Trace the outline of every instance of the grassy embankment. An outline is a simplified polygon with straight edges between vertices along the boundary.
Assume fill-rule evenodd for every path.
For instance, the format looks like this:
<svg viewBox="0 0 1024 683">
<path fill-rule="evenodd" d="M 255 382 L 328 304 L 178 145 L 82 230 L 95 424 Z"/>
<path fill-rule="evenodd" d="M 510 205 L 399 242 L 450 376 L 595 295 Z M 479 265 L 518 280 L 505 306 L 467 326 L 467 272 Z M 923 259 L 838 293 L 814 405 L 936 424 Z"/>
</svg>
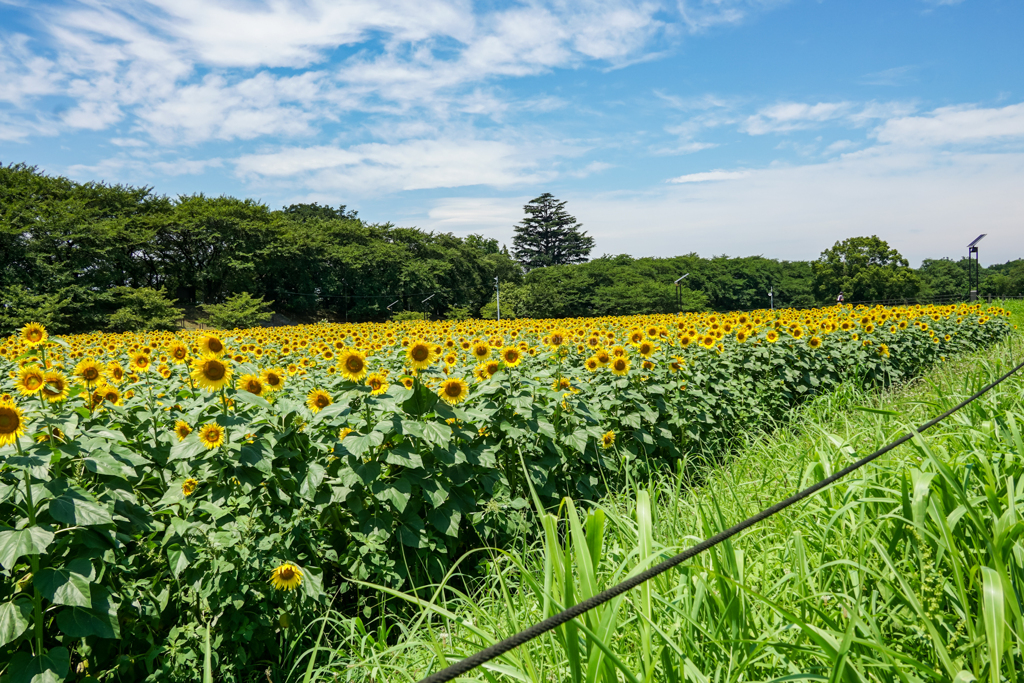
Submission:
<svg viewBox="0 0 1024 683">
<path fill-rule="evenodd" d="M 466 681 L 775 681 L 1015 681 L 1024 671 L 1024 616 L 1014 590 L 1024 578 L 1024 549 L 1019 509 L 1024 501 L 1024 371 L 936 427 L 823 492 L 589 614 L 583 622 L 542 637 L 475 672 Z M 490 551 L 491 571 L 472 594 L 419 603 L 421 617 L 385 632 L 364 633 L 357 622 L 327 619 L 316 660 L 299 655 L 292 680 L 415 681 L 439 667 L 444 656 L 454 661 L 621 580 L 816 481 L 945 410 L 1024 359 L 1024 337 L 1019 333 L 995 346 L 944 363 L 914 382 L 885 393 L 863 391 L 850 384 L 803 407 L 787 426 L 769 435 L 751 435 L 735 457 L 702 475 L 699 485 L 676 477 L 650 482 L 602 500 L 589 514 L 568 502 L 557 516 L 545 514 L 543 542 L 516 550 Z M 1014 320 L 1024 319 L 1024 307 L 1016 303 Z M 309 626 L 320 632 L 323 620 Z"/>
</svg>

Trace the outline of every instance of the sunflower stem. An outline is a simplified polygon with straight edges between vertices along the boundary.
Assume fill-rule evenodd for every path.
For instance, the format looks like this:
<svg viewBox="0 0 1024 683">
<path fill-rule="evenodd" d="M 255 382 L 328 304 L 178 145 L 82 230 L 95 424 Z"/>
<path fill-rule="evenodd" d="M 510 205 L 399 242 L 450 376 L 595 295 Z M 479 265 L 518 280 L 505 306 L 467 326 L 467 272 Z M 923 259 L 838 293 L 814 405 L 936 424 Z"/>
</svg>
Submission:
<svg viewBox="0 0 1024 683">
<path fill-rule="evenodd" d="M 36 643 L 36 656 L 41 656 L 43 652 L 43 623 L 42 596 L 34 581 L 33 584 L 34 635 Z M 36 523 L 34 504 L 31 486 L 31 469 L 25 466 L 24 470 L 26 489 L 26 512 L 30 527 L 34 527 Z M 39 557 L 35 554 L 29 554 L 29 559 L 33 577 L 37 577 L 39 572 Z M 24 456 L 18 437 L 14 440 L 19 456 Z"/>
</svg>

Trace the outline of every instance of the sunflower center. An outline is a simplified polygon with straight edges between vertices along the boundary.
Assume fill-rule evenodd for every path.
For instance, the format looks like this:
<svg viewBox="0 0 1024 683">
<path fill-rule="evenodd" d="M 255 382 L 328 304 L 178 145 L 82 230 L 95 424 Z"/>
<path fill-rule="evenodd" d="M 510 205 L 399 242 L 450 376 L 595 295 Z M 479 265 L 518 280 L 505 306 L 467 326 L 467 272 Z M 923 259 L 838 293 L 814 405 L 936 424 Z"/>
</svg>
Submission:
<svg viewBox="0 0 1024 683">
<path fill-rule="evenodd" d="M 291 581 L 295 576 L 295 571 L 290 567 L 285 567 L 279 571 L 279 578 L 285 581 Z"/>
<path fill-rule="evenodd" d="M 321 408 L 321 409 L 330 405 L 330 399 L 325 395 L 320 395 L 316 397 L 315 402 L 317 406 Z"/>
<path fill-rule="evenodd" d="M 0 433 L 9 434 L 14 432 L 18 425 L 18 418 L 13 412 L 8 409 L 0 410 Z"/>
<path fill-rule="evenodd" d="M 425 360 L 429 357 L 429 350 L 426 346 L 418 345 L 412 348 L 410 355 L 416 362 L 421 362 Z"/>
<path fill-rule="evenodd" d="M 83 378 L 87 381 L 94 381 L 98 378 L 99 374 L 97 369 L 93 368 L 86 368 L 83 373 Z"/>
<path fill-rule="evenodd" d="M 461 386 L 457 383 L 453 382 L 446 385 L 445 390 L 446 395 L 450 397 L 458 397 L 461 393 Z"/>
<path fill-rule="evenodd" d="M 39 342 L 42 338 L 41 332 L 37 330 L 32 330 L 28 332 L 28 340 L 32 342 Z"/>
<path fill-rule="evenodd" d="M 36 390 L 41 386 L 42 382 L 39 378 L 32 376 L 34 377 L 28 377 L 25 381 L 25 386 L 31 390 Z"/>
<path fill-rule="evenodd" d="M 350 356 L 346 362 L 346 368 L 351 372 L 356 373 L 361 371 L 363 367 L 363 361 L 359 358 L 355 356 Z"/>
<path fill-rule="evenodd" d="M 207 343 L 208 348 L 214 353 L 220 353 L 224 348 L 223 344 L 217 339 L 211 339 Z"/>
<path fill-rule="evenodd" d="M 204 374 L 211 380 L 220 380 L 225 376 L 226 366 L 218 361 L 214 360 L 209 360 L 204 369 Z"/>
</svg>

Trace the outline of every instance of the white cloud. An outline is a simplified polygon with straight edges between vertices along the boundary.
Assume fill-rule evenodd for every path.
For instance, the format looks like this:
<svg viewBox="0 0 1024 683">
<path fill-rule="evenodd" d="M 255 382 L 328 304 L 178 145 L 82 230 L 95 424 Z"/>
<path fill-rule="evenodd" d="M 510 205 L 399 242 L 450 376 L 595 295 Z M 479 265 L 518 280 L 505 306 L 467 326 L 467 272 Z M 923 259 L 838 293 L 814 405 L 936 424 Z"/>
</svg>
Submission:
<svg viewBox="0 0 1024 683">
<path fill-rule="evenodd" d="M 980 108 L 968 106 L 943 107 L 921 116 L 906 116 L 888 120 L 875 131 L 875 135 L 880 142 L 904 145 L 940 145 L 960 143 L 981 143 L 1024 139 L 1024 103 L 998 108 Z"/>
<path fill-rule="evenodd" d="M 924 258 L 959 257 L 983 220 L 990 262 L 1001 262 L 1024 254 L 1024 192 L 1024 153 L 971 154 L 879 146 L 822 163 L 754 170 L 727 183 L 687 183 L 642 193 L 595 195 L 566 193 L 569 207 L 597 240 L 597 252 L 655 256 L 686 253 L 746 255 L 757 254 L 784 259 L 812 259 L 836 241 L 858 235 L 878 234 L 915 263 Z"/>
<path fill-rule="evenodd" d="M 393 144 L 369 143 L 355 145 L 347 148 L 328 146 L 286 148 L 278 152 L 244 155 L 235 160 L 236 173 L 242 178 L 259 181 L 286 179 L 317 191 L 335 189 L 372 194 L 400 191 L 480 185 L 508 187 L 552 178 L 551 161 L 558 156 L 571 156 L 579 151 L 562 144 L 514 144 L 505 141 L 457 138 L 448 138 L 407 140 Z"/>
<path fill-rule="evenodd" d="M 426 219 L 419 222 L 419 227 L 442 232 L 450 232 L 462 235 L 475 233 L 497 238 L 506 244 L 510 241 L 513 226 L 523 218 L 523 206 L 530 202 L 531 196 L 504 198 L 449 198 L 436 201 L 429 210 Z"/>
<path fill-rule="evenodd" d="M 853 109 L 852 104 L 848 102 L 824 103 L 811 104 L 792 102 L 774 105 L 764 108 L 746 119 L 740 129 L 752 135 L 759 135 L 776 132 L 786 132 L 810 127 L 815 124 L 843 117 Z"/>
<path fill-rule="evenodd" d="M 911 65 L 895 67 L 877 72 L 866 74 L 860 78 L 859 83 L 866 85 L 897 86 L 906 85 L 914 80 L 914 73 L 918 67 Z"/>
<path fill-rule="evenodd" d="M 748 171 L 735 171 L 715 170 L 713 171 L 696 173 L 683 175 L 669 179 L 667 182 L 673 184 L 696 183 L 712 181 L 731 180 L 747 177 L 751 173 Z"/>
</svg>

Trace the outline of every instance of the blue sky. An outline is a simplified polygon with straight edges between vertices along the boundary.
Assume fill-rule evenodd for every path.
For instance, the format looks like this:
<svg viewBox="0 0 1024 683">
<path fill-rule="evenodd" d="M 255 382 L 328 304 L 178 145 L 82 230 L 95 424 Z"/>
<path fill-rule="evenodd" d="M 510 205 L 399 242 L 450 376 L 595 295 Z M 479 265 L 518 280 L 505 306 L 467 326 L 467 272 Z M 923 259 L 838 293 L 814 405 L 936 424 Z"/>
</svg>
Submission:
<svg viewBox="0 0 1024 683">
<path fill-rule="evenodd" d="M 480 233 L 508 242 L 525 202 L 547 190 L 563 200 L 597 242 L 595 254 L 671 255 L 690 252 L 809 259 L 843 237 L 876 233 L 917 264 L 922 258 L 961 257 L 969 240 L 987 231 L 981 250 L 983 264 L 1024 257 L 1024 6 L 1019 0 L 556 0 L 514 3 L 455 0 L 266 0 L 162 0 L 55 2 L 0 0 L 0 163 L 23 162 L 76 179 L 147 185 L 168 196 L 201 192 L 256 198 L 275 208 L 298 200 L 347 205 L 366 219 L 459 234 Z"/>
</svg>

